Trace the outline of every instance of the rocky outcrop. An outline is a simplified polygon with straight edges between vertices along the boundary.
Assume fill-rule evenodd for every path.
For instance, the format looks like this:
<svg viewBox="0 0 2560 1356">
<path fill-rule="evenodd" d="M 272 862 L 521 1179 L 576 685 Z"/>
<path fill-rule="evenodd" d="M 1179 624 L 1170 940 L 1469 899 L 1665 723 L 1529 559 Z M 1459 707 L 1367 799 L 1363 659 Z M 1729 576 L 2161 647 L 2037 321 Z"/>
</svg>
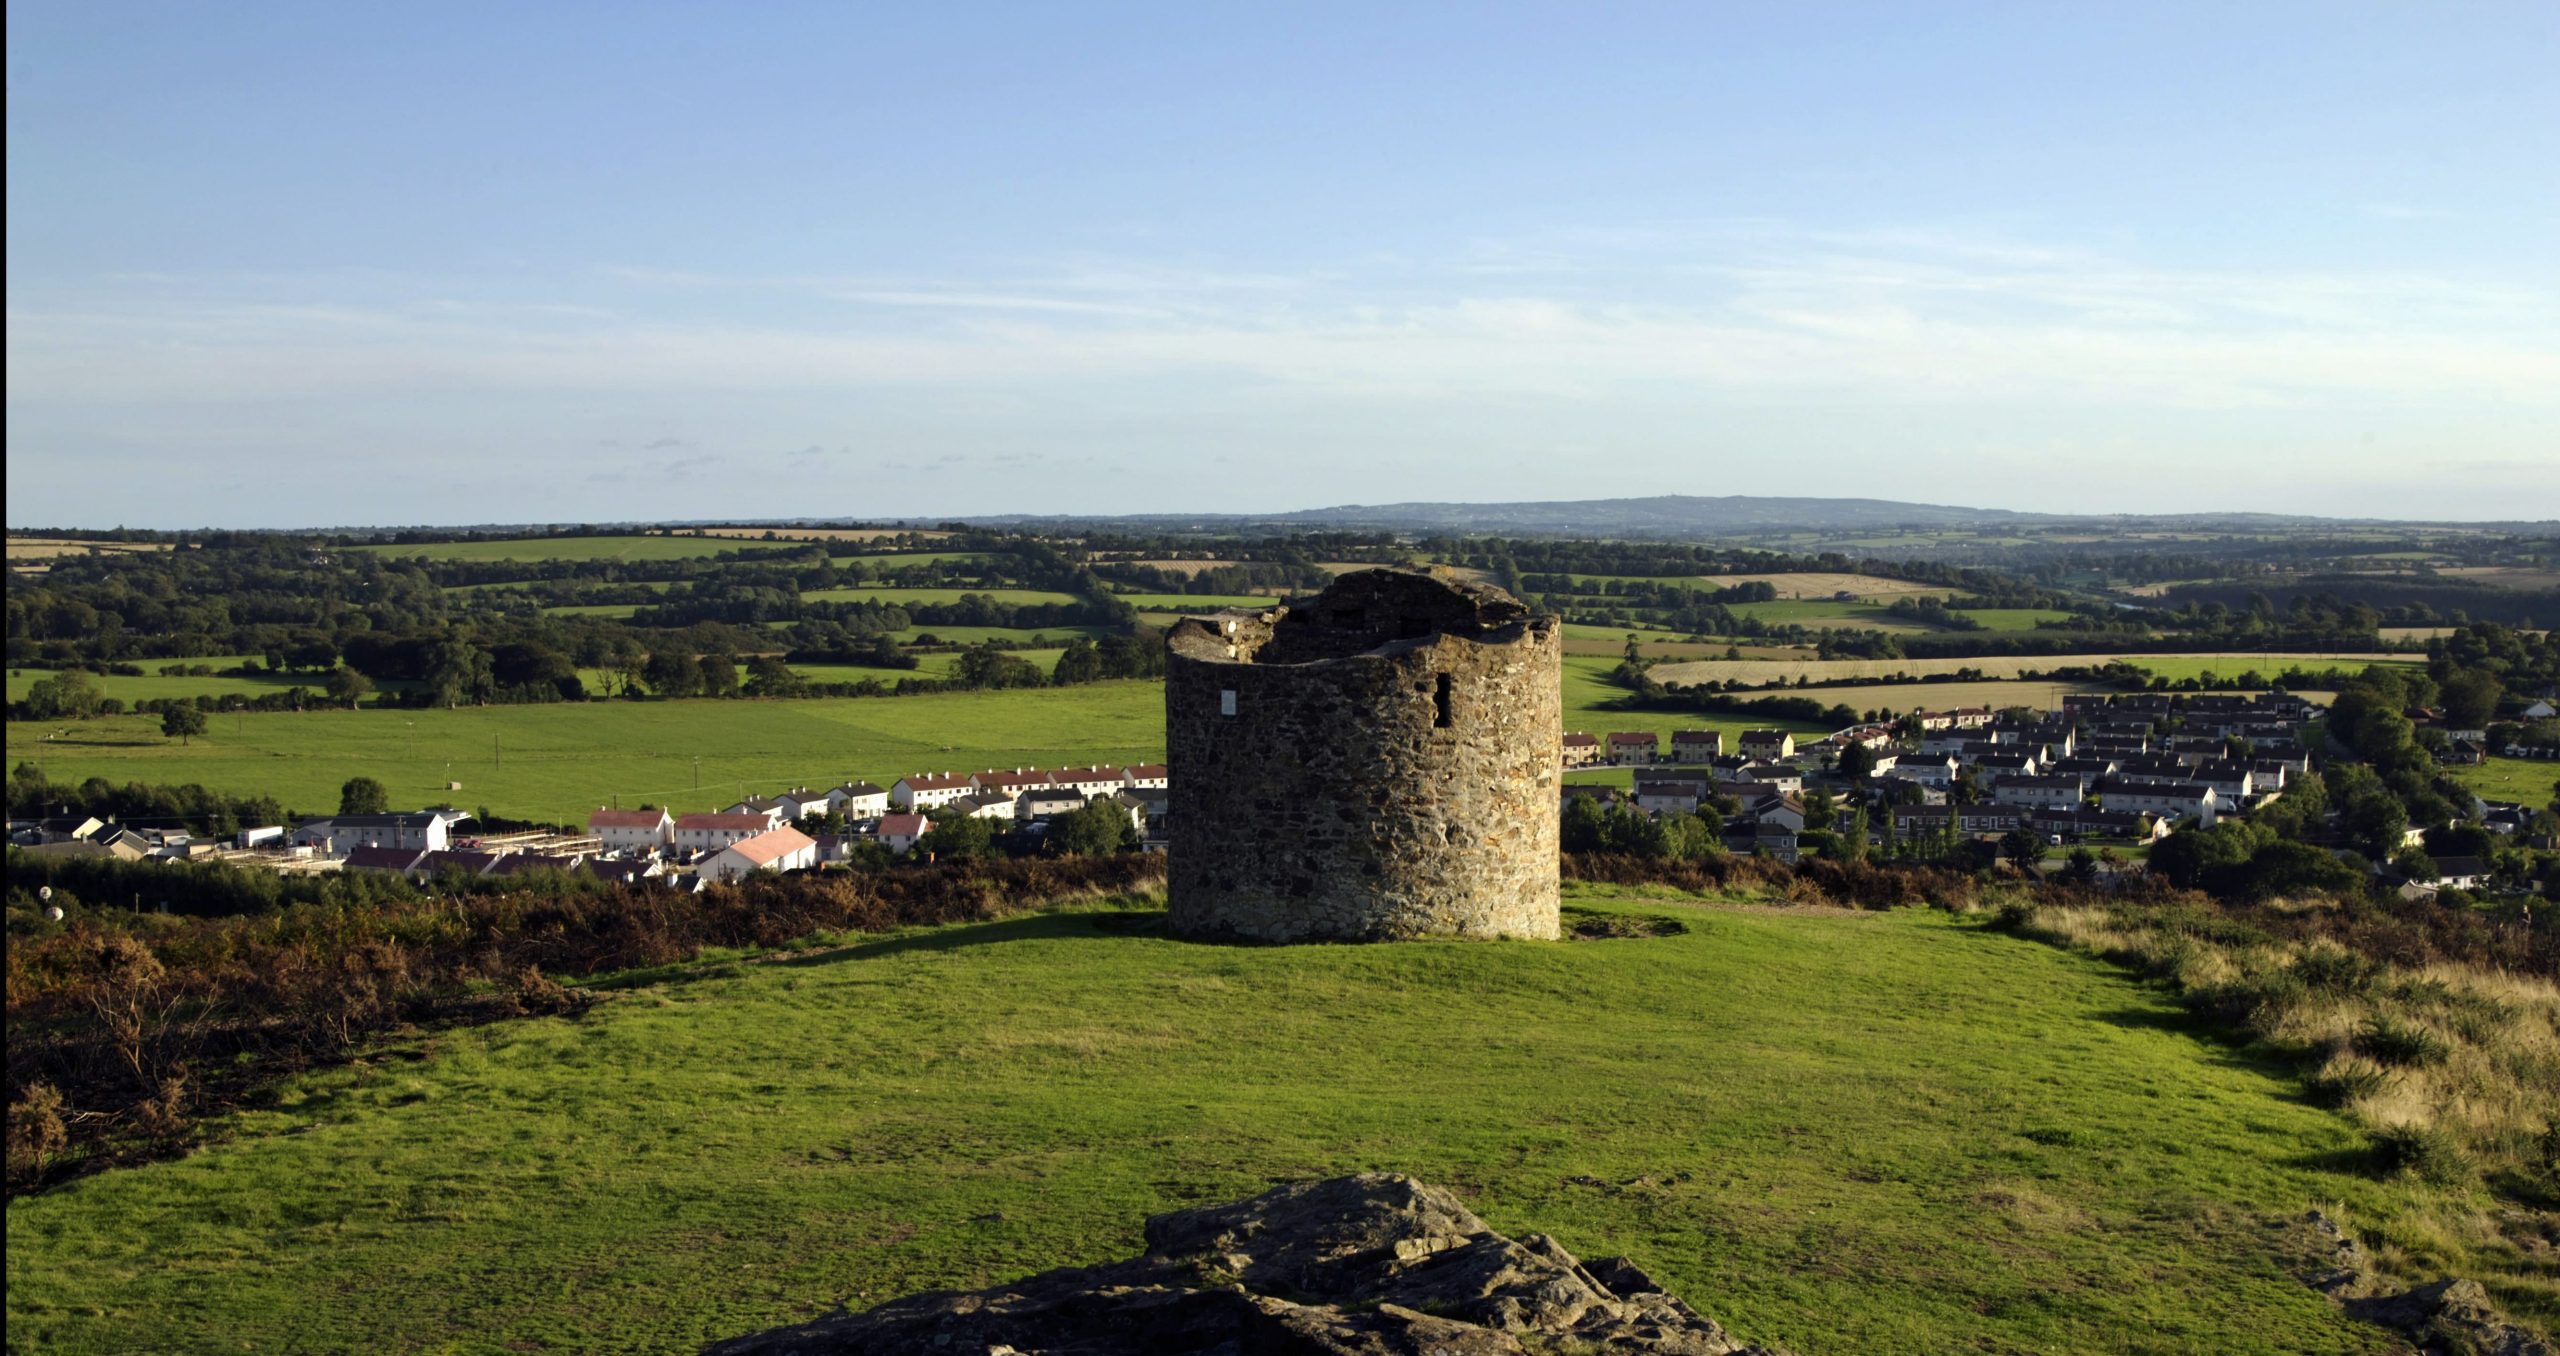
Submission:
<svg viewBox="0 0 2560 1356">
<path fill-rule="evenodd" d="M 1054 1271 L 982 1291 L 929 1293 L 717 1344 L 713 1356 L 832 1356 L 839 1353 L 948 1352 L 955 1356 L 1189 1356 L 1295 1356 L 1508 1356 L 1569 1350 L 1696 1356 L 1783 1355 L 1735 1340 L 1622 1257 L 1584 1263 L 1543 1234 L 1512 1239 L 1494 1231 L 1445 1191 L 1398 1174 L 1364 1174 L 1279 1188 L 1245 1201 L 1160 1215 L 1147 1221 L 1145 1255 L 1105 1266 Z"/>
</svg>

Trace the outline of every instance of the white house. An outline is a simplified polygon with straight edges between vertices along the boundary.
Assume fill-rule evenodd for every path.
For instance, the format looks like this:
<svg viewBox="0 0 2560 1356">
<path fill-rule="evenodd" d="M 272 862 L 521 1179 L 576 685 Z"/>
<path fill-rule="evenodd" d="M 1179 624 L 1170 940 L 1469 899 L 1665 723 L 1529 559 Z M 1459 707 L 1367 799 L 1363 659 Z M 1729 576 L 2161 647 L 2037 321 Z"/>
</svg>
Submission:
<svg viewBox="0 0 2560 1356">
<path fill-rule="evenodd" d="M 1648 765 L 1658 761 L 1660 754 L 1659 736 L 1643 732 L 1613 732 L 1604 737 L 1605 760 L 1611 764 Z"/>
<path fill-rule="evenodd" d="M 915 774 L 898 780 L 890 789 L 890 803 L 893 808 L 903 811 L 915 811 L 939 806 L 977 789 L 973 778 L 967 775 L 945 772 Z"/>
<path fill-rule="evenodd" d="M 1164 764 L 1138 764 L 1123 768 L 1123 788 L 1132 791 L 1167 789 L 1169 783 L 1169 767 Z"/>
<path fill-rule="evenodd" d="M 2192 819 L 2199 827 L 2211 827 L 2216 821 L 2218 805 L 2216 794 L 2210 786 L 2192 782 L 2119 783 L 2103 788 L 2100 793 L 2101 807 L 2108 812 Z"/>
<path fill-rule="evenodd" d="M 752 814 L 764 817 L 768 827 L 777 827 L 798 817 L 797 803 L 786 798 L 774 797 L 757 797 L 726 806 L 720 813 L 728 815 Z"/>
<path fill-rule="evenodd" d="M 1015 819 L 1016 798 L 1000 791 L 983 791 L 950 801 L 944 808 L 949 816 L 961 818 L 978 818 L 1007 821 Z"/>
<path fill-rule="evenodd" d="M 758 870 L 786 871 L 805 868 L 815 863 L 816 842 L 796 828 L 786 825 L 729 844 L 697 866 L 697 877 L 711 881 L 728 882 Z"/>
<path fill-rule="evenodd" d="M 829 810 L 848 820 L 876 819 L 889 811 L 890 791 L 866 781 L 843 784 L 830 789 L 825 798 Z"/>
<path fill-rule="evenodd" d="M 1016 799 L 1013 817 L 1016 821 L 1026 823 L 1049 818 L 1081 808 L 1086 798 L 1075 792 L 1061 788 L 1040 787 L 1025 791 Z"/>
<path fill-rule="evenodd" d="M 908 813 L 893 813 L 884 817 L 879 824 L 878 841 L 894 856 L 904 856 L 915 848 L 919 840 L 933 829 L 933 821 L 924 815 Z"/>
<path fill-rule="evenodd" d="M 2002 777 L 1993 790 L 1992 797 L 1995 803 L 2041 809 L 2066 810 L 2079 808 L 2084 798 L 2087 784 L 2077 776 L 2046 776 L 2013 775 Z"/>
<path fill-rule="evenodd" d="M 619 810 L 601 808 L 589 816 L 588 831 L 598 839 L 602 850 L 609 852 L 645 852 L 673 843 L 674 819 L 665 809 Z"/>
<path fill-rule="evenodd" d="M 677 818 L 673 825 L 673 841 L 677 847 L 694 852 L 718 851 L 734 844 L 775 830 L 776 826 L 766 815 L 758 813 L 724 813 L 690 814 Z"/>
<path fill-rule="evenodd" d="M 1894 769 L 1895 775 L 1927 787 L 1943 790 L 1951 786 L 1957 778 L 1957 762 L 1951 754 L 1940 753 L 1934 755 L 1922 754 L 1903 758 Z"/>
<path fill-rule="evenodd" d="M 1075 790 L 1089 797 L 1117 792 L 1125 787 L 1125 774 L 1121 768 L 1094 766 L 1056 769 L 1049 773 L 1050 785 Z"/>
</svg>

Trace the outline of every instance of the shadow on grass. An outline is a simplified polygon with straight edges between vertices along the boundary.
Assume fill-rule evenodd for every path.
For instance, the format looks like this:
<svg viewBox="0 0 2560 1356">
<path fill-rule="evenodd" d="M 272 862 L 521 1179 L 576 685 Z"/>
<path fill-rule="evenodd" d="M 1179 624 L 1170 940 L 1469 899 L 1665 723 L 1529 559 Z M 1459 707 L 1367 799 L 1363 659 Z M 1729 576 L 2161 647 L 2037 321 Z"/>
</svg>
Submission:
<svg viewBox="0 0 2560 1356">
<path fill-rule="evenodd" d="M 769 962 L 778 967 L 808 967 L 906 954 L 949 952 L 1009 943 L 1045 940 L 1103 940 L 1132 937 L 1167 937 L 1164 912 L 1157 910 L 1065 910 L 1028 914 L 989 922 L 946 926 L 826 949 Z"/>
</svg>

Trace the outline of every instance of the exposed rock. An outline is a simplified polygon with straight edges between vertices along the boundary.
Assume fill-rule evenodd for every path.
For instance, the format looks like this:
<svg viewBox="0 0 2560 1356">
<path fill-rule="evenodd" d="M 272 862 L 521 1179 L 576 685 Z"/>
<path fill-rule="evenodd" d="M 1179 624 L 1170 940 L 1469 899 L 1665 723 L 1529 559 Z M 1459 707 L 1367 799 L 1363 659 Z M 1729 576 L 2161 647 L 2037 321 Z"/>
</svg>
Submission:
<svg viewBox="0 0 2560 1356">
<path fill-rule="evenodd" d="M 800 1356 L 925 1351 L 965 1356 L 1249 1356 L 1521 1356 L 1567 1348 L 1684 1356 L 1784 1356 L 1732 1338 L 1622 1257 L 1583 1263 L 1543 1234 L 1513 1239 L 1493 1231 L 1448 1193 L 1398 1174 L 1364 1174 L 1286 1186 L 1242 1202 L 1170 1213 L 1148 1220 L 1144 1256 L 1103 1266 L 1053 1271 L 982 1291 L 929 1293 L 717 1344 L 712 1356 Z"/>
<path fill-rule="evenodd" d="M 2424 1351 L 2455 1356 L 2555 1356 L 2551 1345 L 2513 1325 L 2495 1308 L 2478 1281 L 2447 1278 L 2394 1295 L 2344 1301 L 2346 1310 L 2356 1317 L 2390 1327 L 2410 1336 Z"/>
</svg>

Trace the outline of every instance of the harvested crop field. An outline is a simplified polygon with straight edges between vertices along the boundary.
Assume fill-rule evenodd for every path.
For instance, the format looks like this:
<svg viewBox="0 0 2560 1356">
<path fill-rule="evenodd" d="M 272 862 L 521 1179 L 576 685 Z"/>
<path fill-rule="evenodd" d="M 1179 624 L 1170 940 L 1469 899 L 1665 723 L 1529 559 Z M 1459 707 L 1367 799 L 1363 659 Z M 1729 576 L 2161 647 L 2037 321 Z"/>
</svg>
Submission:
<svg viewBox="0 0 2560 1356">
<path fill-rule="evenodd" d="M 8 536 L 5 545 L 6 558 L 10 563 L 44 561 L 70 555 L 151 552 L 172 549 L 168 543 L 127 542 Z"/>
<path fill-rule="evenodd" d="M 2266 654 L 2262 653 L 2202 653 L 2194 654 L 2009 656 L 1933 659 L 1795 661 L 1773 660 L 1710 660 L 1661 665 L 1651 672 L 1663 683 L 1739 682 L 1747 686 L 1770 686 L 1803 677 L 1814 680 L 1927 675 L 1979 670 L 1985 678 L 2001 679 L 2068 666 L 2094 666 L 2120 659 L 2174 680 L 2211 671 L 2234 677 L 2251 670 L 2270 676 L 2289 667 L 2323 668 L 2411 662 L 2365 653 Z"/>
</svg>

